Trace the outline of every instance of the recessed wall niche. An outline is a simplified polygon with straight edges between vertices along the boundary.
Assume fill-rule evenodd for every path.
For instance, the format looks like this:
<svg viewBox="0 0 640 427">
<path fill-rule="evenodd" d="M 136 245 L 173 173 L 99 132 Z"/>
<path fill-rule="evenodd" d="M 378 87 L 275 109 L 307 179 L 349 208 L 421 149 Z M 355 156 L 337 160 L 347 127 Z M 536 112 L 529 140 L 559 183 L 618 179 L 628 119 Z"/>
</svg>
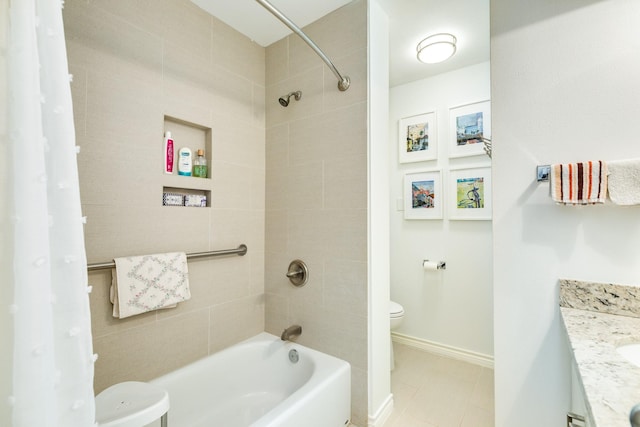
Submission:
<svg viewBox="0 0 640 427">
<path fill-rule="evenodd" d="M 188 207 L 192 206 L 211 207 L 211 185 L 212 135 L 211 128 L 195 123 L 164 115 L 164 133 L 169 131 L 174 142 L 174 169 L 173 174 L 163 174 L 163 205 L 168 206 Z M 207 178 L 199 177 L 178 175 L 178 152 L 182 147 L 187 147 L 192 151 L 193 161 L 197 156 L 198 150 L 203 149 L 207 162 Z M 164 157 L 159 163 L 159 170 L 162 174 Z M 200 204 L 198 199 L 206 196 L 206 203 Z M 181 204 L 177 201 L 182 197 L 183 203 Z"/>
</svg>

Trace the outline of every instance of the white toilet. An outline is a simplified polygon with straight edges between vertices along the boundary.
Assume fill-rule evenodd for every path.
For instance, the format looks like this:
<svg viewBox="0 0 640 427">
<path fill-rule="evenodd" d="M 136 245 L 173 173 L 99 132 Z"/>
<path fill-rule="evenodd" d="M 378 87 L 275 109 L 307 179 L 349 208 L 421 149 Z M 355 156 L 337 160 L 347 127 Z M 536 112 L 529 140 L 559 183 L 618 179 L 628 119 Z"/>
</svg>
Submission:
<svg viewBox="0 0 640 427">
<path fill-rule="evenodd" d="M 389 301 L 390 325 L 390 330 L 396 329 L 401 324 L 405 314 L 403 306 L 393 301 Z M 394 343 L 390 342 L 390 369 L 393 370 L 395 365 L 394 366 L 394 361 L 393 344 Z"/>
<path fill-rule="evenodd" d="M 170 407 L 169 396 L 167 391 L 153 384 L 135 381 L 127 381 L 110 386 L 95 397 L 96 419 L 98 427 L 142 427 L 160 418 L 162 427 L 168 427 L 168 411 Z"/>
</svg>

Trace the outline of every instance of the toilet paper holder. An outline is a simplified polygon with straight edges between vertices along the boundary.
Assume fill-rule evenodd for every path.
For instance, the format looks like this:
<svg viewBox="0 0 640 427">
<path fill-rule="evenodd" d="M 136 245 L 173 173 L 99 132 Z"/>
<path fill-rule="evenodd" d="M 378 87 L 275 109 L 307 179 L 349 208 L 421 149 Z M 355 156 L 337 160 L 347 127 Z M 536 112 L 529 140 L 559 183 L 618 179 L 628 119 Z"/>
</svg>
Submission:
<svg viewBox="0 0 640 427">
<path fill-rule="evenodd" d="M 422 265 L 424 269 L 433 270 L 435 266 L 436 271 L 437 270 L 442 270 L 446 269 L 446 262 L 444 261 L 433 262 L 427 259 L 424 259 Z"/>
</svg>

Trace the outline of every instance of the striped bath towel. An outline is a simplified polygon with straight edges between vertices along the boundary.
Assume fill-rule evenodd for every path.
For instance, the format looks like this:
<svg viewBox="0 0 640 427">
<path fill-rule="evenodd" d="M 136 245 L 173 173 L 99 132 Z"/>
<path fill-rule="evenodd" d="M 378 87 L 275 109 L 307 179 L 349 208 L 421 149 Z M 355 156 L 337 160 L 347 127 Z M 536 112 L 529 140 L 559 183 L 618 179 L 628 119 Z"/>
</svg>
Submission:
<svg viewBox="0 0 640 427">
<path fill-rule="evenodd" d="M 560 164 L 554 164 L 551 168 L 551 180 L 550 182 L 552 199 L 559 204 L 572 205 L 600 204 L 605 202 L 607 186 L 607 176 L 606 163 L 602 161 L 589 161 L 587 162 Z"/>
</svg>

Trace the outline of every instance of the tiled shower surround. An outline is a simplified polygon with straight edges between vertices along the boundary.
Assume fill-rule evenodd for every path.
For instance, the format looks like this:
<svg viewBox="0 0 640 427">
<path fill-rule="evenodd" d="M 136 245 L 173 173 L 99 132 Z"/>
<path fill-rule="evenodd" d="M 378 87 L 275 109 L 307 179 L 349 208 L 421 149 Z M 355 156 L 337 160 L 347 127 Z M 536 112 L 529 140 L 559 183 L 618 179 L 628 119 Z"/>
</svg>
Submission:
<svg viewBox="0 0 640 427">
<path fill-rule="evenodd" d="M 233 248 L 244 242 L 250 251 L 245 255 L 188 262 L 192 299 L 176 307 L 120 320 L 112 318 L 108 294 L 111 278 L 110 271 L 90 272 L 92 322 L 95 352 L 100 355 L 96 365 L 95 392 L 123 380 L 148 380 L 264 330 L 264 193 L 265 171 L 264 100 L 264 49 L 186 0 L 164 0 L 160 2 L 98 1 L 66 1 L 64 16 L 73 95 L 77 142 L 81 149 L 78 159 L 83 213 L 88 217 L 85 232 L 88 263 L 101 262 L 122 256 L 175 251 L 194 252 Z M 211 208 L 162 207 L 162 195 L 164 182 L 162 150 L 165 115 L 212 129 L 211 193 Z M 186 143 L 175 137 L 176 150 Z M 185 187 L 197 178 L 184 178 Z"/>
<path fill-rule="evenodd" d="M 337 79 L 300 38 L 292 35 L 267 47 L 266 54 L 266 238 L 265 261 L 266 331 L 279 335 L 284 328 L 292 324 L 303 325 L 300 343 L 350 361 L 352 368 L 352 421 L 357 425 L 366 425 L 367 403 L 367 77 L 367 13 L 365 1 L 357 0 L 303 29 L 332 60 L 340 72 L 351 77 L 352 85 L 345 93 L 338 90 Z M 309 283 L 300 288 L 293 287 L 285 276 L 289 262 L 298 258 L 306 262 L 309 268 Z M 303 91 L 301 101 L 292 101 L 286 109 L 279 105 L 278 97 L 297 90 Z"/>
<path fill-rule="evenodd" d="M 305 31 L 353 82 L 347 93 L 338 91 L 336 78 L 313 52 L 296 36 L 288 37 L 264 49 L 187 0 L 164 0 L 160 2 L 74 0 L 65 2 L 64 19 L 72 84 L 83 214 L 87 216 L 85 232 L 88 263 L 108 261 L 115 257 L 174 251 L 195 252 L 249 246 L 248 255 L 189 261 L 192 299 L 176 307 L 120 320 L 112 318 L 108 295 L 111 278 L 109 270 L 89 273 L 94 351 L 99 354 L 95 378 L 95 393 L 124 380 L 148 380 L 265 330 L 277 334 L 294 322 L 304 326 L 299 342 L 350 361 L 353 373 L 352 402 L 354 424 L 366 425 L 367 408 L 367 1 L 355 1 L 306 27 Z M 211 208 L 162 207 L 162 150 L 165 115 L 211 129 Z M 299 257 L 309 265 L 310 282 L 302 288 L 293 288 L 284 277 L 289 262 Z M 281 108 L 277 98 L 297 89 L 303 92 L 301 100 Z"/>
</svg>

